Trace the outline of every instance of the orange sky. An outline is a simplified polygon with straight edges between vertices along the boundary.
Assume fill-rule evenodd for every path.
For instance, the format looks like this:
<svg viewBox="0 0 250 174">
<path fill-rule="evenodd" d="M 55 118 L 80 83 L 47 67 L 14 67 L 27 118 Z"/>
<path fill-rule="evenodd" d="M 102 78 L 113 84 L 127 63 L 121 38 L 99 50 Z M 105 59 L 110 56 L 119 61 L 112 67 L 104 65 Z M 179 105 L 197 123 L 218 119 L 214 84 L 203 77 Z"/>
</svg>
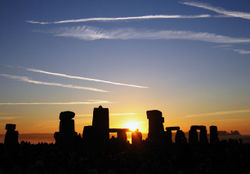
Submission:
<svg viewBox="0 0 250 174">
<path fill-rule="evenodd" d="M 180 126 L 183 131 L 187 132 L 191 125 L 206 125 L 208 130 L 210 125 L 217 125 L 219 130 L 224 130 L 228 131 L 235 130 L 239 130 L 243 134 L 250 134 L 249 126 L 248 111 L 246 110 L 238 110 L 223 112 L 199 113 L 201 114 L 177 115 L 182 112 L 175 112 L 169 108 L 170 109 L 160 110 L 163 112 L 163 116 L 165 120 L 164 127 L 169 126 Z M 0 124 L 1 128 L 1 133 L 5 133 L 5 123 L 13 123 L 17 124 L 17 130 L 21 133 L 53 133 L 59 129 L 59 114 L 62 110 L 62 106 L 52 107 L 46 107 L 39 112 L 34 108 L 30 107 L 30 110 L 25 110 L 21 107 L 19 107 L 19 113 L 13 114 L 6 116 L 5 120 L 2 120 Z M 128 122 L 135 122 L 140 131 L 144 133 L 148 133 L 148 121 L 146 115 L 146 110 L 134 109 L 116 110 L 111 107 L 107 105 L 103 107 L 109 107 L 110 115 L 110 128 L 123 128 L 128 127 Z M 72 112 L 75 110 L 76 115 L 74 119 L 75 121 L 75 128 L 77 132 L 82 134 L 83 126 L 92 125 L 92 118 L 93 106 L 88 106 L 89 110 L 86 112 L 78 112 L 82 109 L 74 106 L 76 108 L 71 108 Z M 234 117 L 235 114 L 240 115 L 238 119 Z M 22 114 L 20 110 L 24 110 Z M 246 117 L 246 119 L 242 119 L 242 117 Z"/>
</svg>

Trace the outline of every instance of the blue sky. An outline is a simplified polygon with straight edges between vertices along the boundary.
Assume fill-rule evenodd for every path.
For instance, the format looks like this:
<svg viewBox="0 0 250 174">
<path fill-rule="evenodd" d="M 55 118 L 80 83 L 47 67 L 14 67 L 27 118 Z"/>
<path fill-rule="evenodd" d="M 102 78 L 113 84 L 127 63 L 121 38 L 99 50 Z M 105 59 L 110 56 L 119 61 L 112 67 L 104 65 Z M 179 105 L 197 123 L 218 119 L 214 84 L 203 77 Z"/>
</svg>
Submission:
<svg viewBox="0 0 250 174">
<path fill-rule="evenodd" d="M 180 125 L 186 131 L 191 124 L 219 125 L 219 129 L 231 130 L 237 129 L 244 133 L 250 133 L 248 126 L 250 109 L 250 84 L 249 80 L 250 72 L 250 2 L 246 1 L 159 1 L 61 1 L 29 0 L 25 1 L 2 1 L 0 9 L 0 18 L 2 22 L 0 29 L 0 83 L 1 87 L 0 96 L 0 116 L 2 130 L 6 122 L 13 122 L 18 124 L 21 131 L 26 132 L 43 132 L 56 130 L 59 112 L 65 110 L 74 110 L 79 117 L 76 127 L 78 131 L 82 131 L 82 126 L 91 123 L 92 109 L 100 104 L 110 108 L 111 118 L 111 126 L 122 127 L 124 122 L 131 120 L 141 123 L 143 129 L 147 127 L 146 110 L 153 109 L 158 109 L 162 111 L 166 120 L 165 126 Z"/>
</svg>

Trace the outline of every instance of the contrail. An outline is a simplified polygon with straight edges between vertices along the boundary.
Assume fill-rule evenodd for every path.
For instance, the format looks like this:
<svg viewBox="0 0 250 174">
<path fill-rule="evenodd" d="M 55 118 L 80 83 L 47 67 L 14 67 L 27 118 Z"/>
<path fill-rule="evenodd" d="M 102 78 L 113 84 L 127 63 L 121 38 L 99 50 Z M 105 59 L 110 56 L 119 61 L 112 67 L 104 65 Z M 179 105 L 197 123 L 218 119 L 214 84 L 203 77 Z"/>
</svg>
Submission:
<svg viewBox="0 0 250 174">
<path fill-rule="evenodd" d="M 208 18 L 212 16 L 207 14 L 203 14 L 201 15 L 146 15 L 142 16 L 126 17 L 106 17 L 90 18 L 72 19 L 67 20 L 63 20 L 51 22 L 43 22 L 39 21 L 29 20 L 25 21 L 28 23 L 35 24 L 43 24 L 41 25 L 48 24 L 53 24 L 72 23 L 88 22 L 93 21 L 101 22 L 114 21 L 121 21 L 136 20 L 155 19 L 187 19 L 204 18 Z"/>
<path fill-rule="evenodd" d="M 88 100 L 90 101 L 80 102 L 8 102 L 0 103 L 0 105 L 87 105 L 98 104 L 102 104 L 111 103 L 111 102 L 103 100 Z"/>
<path fill-rule="evenodd" d="M 104 80 L 90 78 L 79 76 L 70 75 L 66 74 L 50 72 L 42 70 L 31 68 L 24 68 L 28 71 L 34 72 L 56 76 L 67 78 L 73 79 L 84 80 L 98 82 L 102 83 L 106 83 L 116 85 L 132 87 L 139 88 L 149 88 L 145 86 L 133 85 L 135 84 L 130 84 L 115 82 Z"/>
<path fill-rule="evenodd" d="M 78 86 L 70 84 L 53 83 L 49 82 L 37 81 L 27 78 L 29 77 L 23 76 L 18 76 L 7 74 L 0 74 L 0 76 L 5 77 L 11 79 L 13 79 L 29 83 L 36 84 L 44 85 L 49 86 L 54 86 L 67 88 L 83 90 L 86 90 L 98 92 L 108 92 L 108 91 L 96 88 L 86 87 L 82 86 Z"/>
<path fill-rule="evenodd" d="M 240 18 L 247 19 L 249 20 L 250 18 L 250 13 L 237 11 L 226 10 L 222 8 L 218 7 L 215 7 L 204 3 L 194 2 L 180 2 L 183 4 L 195 7 L 206 9 L 217 13 L 222 14 L 227 16 Z"/>
</svg>

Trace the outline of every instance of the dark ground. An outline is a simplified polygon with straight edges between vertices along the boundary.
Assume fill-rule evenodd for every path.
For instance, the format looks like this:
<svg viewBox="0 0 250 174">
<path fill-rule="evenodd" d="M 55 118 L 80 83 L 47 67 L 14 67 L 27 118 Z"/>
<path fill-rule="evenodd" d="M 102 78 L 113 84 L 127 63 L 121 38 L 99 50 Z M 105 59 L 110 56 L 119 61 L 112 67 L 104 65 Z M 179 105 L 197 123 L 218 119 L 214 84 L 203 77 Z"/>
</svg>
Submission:
<svg viewBox="0 0 250 174">
<path fill-rule="evenodd" d="M 60 148 L 53 144 L 40 144 L 34 145 L 26 143 L 21 143 L 19 146 L 12 149 L 8 149 L 2 144 L 0 144 L 0 173 L 35 174 L 44 174 L 57 173 L 62 174 L 70 173 L 113 174 L 134 173 L 138 174 L 151 173 L 163 173 L 176 174 L 189 173 L 193 174 L 204 173 L 209 173 L 221 174 L 225 173 L 246 174 L 250 173 L 250 144 L 241 144 L 235 141 L 223 142 L 217 145 L 188 145 L 190 144 L 181 145 L 172 144 L 163 146 L 153 146 L 145 143 L 137 148 L 128 144 L 123 146 L 111 145 L 104 150 L 96 149 L 93 147 L 85 147 L 83 145 L 66 149 L 67 148 Z"/>
</svg>

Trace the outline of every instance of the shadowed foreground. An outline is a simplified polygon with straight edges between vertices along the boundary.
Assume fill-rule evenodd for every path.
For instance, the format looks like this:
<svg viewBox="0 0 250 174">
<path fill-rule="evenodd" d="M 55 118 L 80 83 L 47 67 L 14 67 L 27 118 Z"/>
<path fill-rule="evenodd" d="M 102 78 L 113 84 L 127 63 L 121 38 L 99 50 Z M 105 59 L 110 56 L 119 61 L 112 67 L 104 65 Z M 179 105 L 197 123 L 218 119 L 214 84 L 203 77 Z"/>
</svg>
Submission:
<svg viewBox="0 0 250 174">
<path fill-rule="evenodd" d="M 20 144 L 18 148 L 11 152 L 5 150 L 4 145 L 0 145 L 0 173 L 38 173 L 42 174 L 53 173 L 59 173 L 63 174 L 70 173 L 249 173 L 250 171 L 249 161 L 250 151 L 250 144 L 240 144 L 236 142 L 229 142 L 216 145 L 179 145 L 173 144 L 162 147 L 155 147 L 145 143 L 138 147 L 129 144 L 121 149 L 114 144 L 110 144 L 109 148 L 102 152 L 95 152 L 90 150 L 83 146 L 68 150 L 62 149 L 53 144 L 40 144 L 34 145 L 24 143 Z"/>
</svg>

